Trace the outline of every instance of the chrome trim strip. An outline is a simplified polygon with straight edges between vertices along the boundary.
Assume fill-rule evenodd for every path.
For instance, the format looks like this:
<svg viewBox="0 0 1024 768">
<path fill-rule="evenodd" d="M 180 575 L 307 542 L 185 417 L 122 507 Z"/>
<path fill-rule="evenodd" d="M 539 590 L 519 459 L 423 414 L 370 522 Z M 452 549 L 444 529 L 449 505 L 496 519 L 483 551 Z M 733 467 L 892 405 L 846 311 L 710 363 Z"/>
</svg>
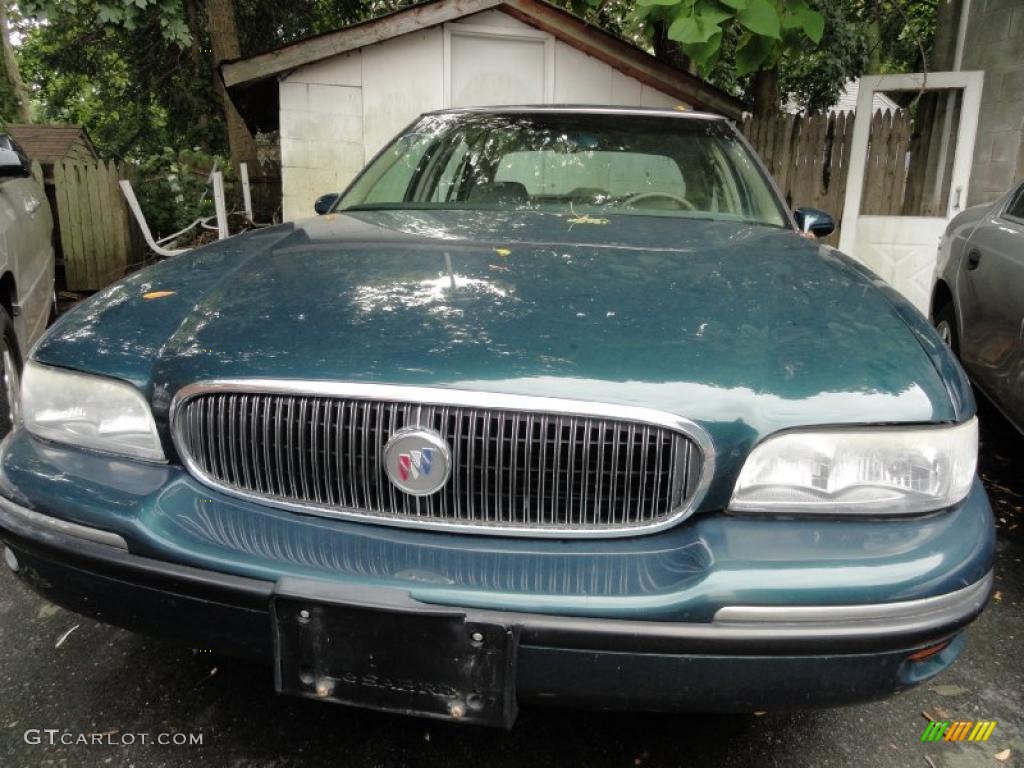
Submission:
<svg viewBox="0 0 1024 768">
<path fill-rule="evenodd" d="M 4 510 L 20 517 L 31 524 L 57 532 L 127 551 L 128 547 L 125 539 L 119 535 L 111 532 L 93 528 L 46 515 L 40 513 L 22 506 L 7 498 L 0 496 L 0 505 Z"/>
<path fill-rule="evenodd" d="M 728 606 L 721 608 L 714 614 L 713 623 L 719 625 L 771 625 L 776 626 L 793 625 L 798 626 L 850 624 L 919 618 L 928 614 L 950 610 L 979 600 L 983 603 L 992 589 L 993 577 L 990 572 L 980 580 L 964 588 L 939 596 L 899 602 L 852 605 L 807 606 Z"/>
<path fill-rule="evenodd" d="M 689 109 L 684 110 L 653 107 L 622 107 L 610 105 L 574 105 L 541 104 L 537 105 L 514 105 L 450 107 L 426 112 L 421 116 L 435 116 L 473 114 L 529 115 L 534 114 L 592 114 L 646 117 L 668 117 L 681 119 L 720 122 L 730 121 L 730 117 L 720 114 L 706 111 Z"/>
<path fill-rule="evenodd" d="M 557 398 L 455 389 L 315 380 L 247 379 L 218 379 L 198 382 L 182 387 L 172 399 L 169 416 L 172 438 L 179 457 L 192 475 L 209 486 L 225 494 L 257 503 L 317 515 L 382 525 L 444 531 L 462 531 L 476 534 L 549 538 L 609 538 L 649 534 L 663 530 L 680 522 L 691 514 L 703 499 L 714 475 L 715 451 L 711 436 L 696 423 L 674 414 L 642 407 Z M 284 501 L 232 488 L 209 477 L 191 457 L 176 415 L 185 402 L 196 396 L 211 393 L 262 393 L 272 395 L 307 395 L 369 400 L 383 400 L 425 405 L 540 412 L 545 415 L 585 416 L 651 424 L 681 433 L 699 447 L 703 460 L 699 482 L 687 502 L 662 521 L 648 525 L 627 525 L 598 529 L 548 529 L 519 526 L 484 525 L 456 520 L 436 521 L 382 517 L 353 509 Z"/>
</svg>

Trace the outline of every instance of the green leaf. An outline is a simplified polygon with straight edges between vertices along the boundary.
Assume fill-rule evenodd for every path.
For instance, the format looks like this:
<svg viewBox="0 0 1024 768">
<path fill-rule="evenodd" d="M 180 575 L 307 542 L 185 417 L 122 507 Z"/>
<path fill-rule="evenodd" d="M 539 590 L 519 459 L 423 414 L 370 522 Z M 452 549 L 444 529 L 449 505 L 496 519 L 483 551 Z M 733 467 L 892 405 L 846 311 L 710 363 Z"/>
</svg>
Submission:
<svg viewBox="0 0 1024 768">
<path fill-rule="evenodd" d="M 682 0 L 637 0 L 637 6 L 674 6 L 680 4 Z"/>
<path fill-rule="evenodd" d="M 120 23 L 124 15 L 122 9 L 111 6 L 106 6 L 100 5 L 98 12 L 98 18 L 101 23 L 111 23 L 115 24 Z"/>
<path fill-rule="evenodd" d="M 695 10 L 695 16 L 700 17 L 702 25 L 710 25 L 718 27 L 725 21 L 734 17 L 735 14 L 731 11 L 724 9 L 720 3 L 715 0 L 698 0 Z"/>
<path fill-rule="evenodd" d="M 741 25 L 757 35 L 775 39 L 780 38 L 780 19 L 776 8 L 767 0 L 750 0 L 748 7 L 737 12 L 737 19 Z"/>
<path fill-rule="evenodd" d="M 694 16 L 680 16 L 673 21 L 667 32 L 667 37 L 683 44 L 701 42 L 705 42 L 707 38 L 703 36 L 699 21 Z"/>
<path fill-rule="evenodd" d="M 692 14 L 678 16 L 666 32 L 669 38 L 685 45 L 690 44 L 702 44 L 708 42 L 713 36 L 721 34 L 720 23 L 733 17 L 732 13 L 726 11 L 714 0 L 699 0 L 694 8 Z"/>
<path fill-rule="evenodd" d="M 681 46 L 684 52 L 691 60 L 695 62 L 702 71 L 706 71 L 713 64 L 720 52 L 723 35 L 720 31 L 705 43 L 685 44 Z"/>
<path fill-rule="evenodd" d="M 743 76 L 760 70 L 772 55 L 776 43 L 770 38 L 756 34 L 750 36 L 737 48 L 735 62 L 737 75 Z"/>
<path fill-rule="evenodd" d="M 720 0 L 723 4 L 736 10 L 743 10 L 747 8 L 749 4 L 750 0 Z"/>
<path fill-rule="evenodd" d="M 674 21 L 667 31 L 667 37 L 683 44 L 706 43 L 718 30 L 717 26 L 711 25 L 705 25 L 700 17 L 692 16 L 681 16 Z"/>
<path fill-rule="evenodd" d="M 800 26 L 808 37 L 816 44 L 820 43 L 824 33 L 825 21 L 824 15 L 812 9 L 808 9 L 801 14 L 801 21 Z"/>
<path fill-rule="evenodd" d="M 800 28 L 800 15 L 805 7 L 794 6 L 796 7 L 787 7 L 782 13 L 780 19 L 780 25 L 783 30 Z"/>
</svg>

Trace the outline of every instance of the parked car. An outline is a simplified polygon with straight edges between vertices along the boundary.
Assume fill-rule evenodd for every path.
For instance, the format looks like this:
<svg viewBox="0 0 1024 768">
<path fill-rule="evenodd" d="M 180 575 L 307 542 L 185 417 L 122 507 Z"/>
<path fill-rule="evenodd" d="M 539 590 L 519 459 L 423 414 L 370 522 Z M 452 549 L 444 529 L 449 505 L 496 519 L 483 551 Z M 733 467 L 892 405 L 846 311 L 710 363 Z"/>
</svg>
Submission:
<svg viewBox="0 0 1024 768">
<path fill-rule="evenodd" d="M 833 225 L 821 212 L 790 214 L 757 158 L 728 121 L 704 114 L 620 108 L 533 107 L 453 110 L 424 115 L 388 146 L 320 217 L 243 234 L 152 266 L 100 293 L 60 319 L 34 349 L 23 379 L 23 424 L 0 450 L 0 531 L 9 568 L 49 600 L 109 622 L 273 662 L 277 691 L 329 701 L 473 723 L 511 726 L 520 701 L 607 708 L 743 711 L 829 705 L 875 697 L 929 679 L 952 663 L 991 591 L 994 533 L 990 504 L 976 476 L 977 423 L 968 379 L 926 319 L 857 262 L 802 235 L 798 223 L 826 235 Z"/>
<path fill-rule="evenodd" d="M 30 161 L 18 145 L 8 136 L 0 134 L 0 388 L 0 438 L 7 433 L 17 415 L 19 381 L 23 356 L 45 329 L 51 313 L 54 282 L 54 257 L 52 245 L 52 217 L 44 190 L 32 176 Z"/>
<path fill-rule="evenodd" d="M 1020 431 L 1024 432 L 1024 183 L 1020 183 L 995 203 L 971 207 L 950 221 L 940 247 L 937 274 L 932 296 L 931 315 L 939 334 L 955 351 L 973 381 Z"/>
</svg>

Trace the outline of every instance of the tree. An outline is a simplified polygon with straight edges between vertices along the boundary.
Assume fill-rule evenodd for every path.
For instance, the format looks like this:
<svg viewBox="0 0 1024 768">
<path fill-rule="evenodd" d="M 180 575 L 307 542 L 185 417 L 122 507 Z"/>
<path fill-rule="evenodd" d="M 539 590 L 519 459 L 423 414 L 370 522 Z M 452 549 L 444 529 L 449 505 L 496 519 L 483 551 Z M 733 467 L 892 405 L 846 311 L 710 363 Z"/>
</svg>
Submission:
<svg viewBox="0 0 1024 768">
<path fill-rule="evenodd" d="M 22 79 L 18 62 L 10 38 L 10 24 L 8 4 L 7 0 L 0 0 L 0 45 L 2 49 L 3 66 L 5 79 L 7 101 L 13 102 L 13 109 L 18 121 L 24 123 L 31 121 L 28 92 Z"/>
<path fill-rule="evenodd" d="M 254 138 L 230 98 L 217 69 L 222 61 L 238 58 L 241 54 L 241 50 L 232 0 L 206 0 L 205 4 L 208 27 L 212 51 L 215 88 L 221 99 L 226 120 L 227 130 L 232 166 L 236 167 L 244 161 L 253 172 L 258 171 L 257 148 Z"/>
<path fill-rule="evenodd" d="M 42 119 L 84 124 L 103 154 L 124 157 L 139 157 L 163 152 L 164 147 L 198 147 L 217 152 L 224 146 L 222 139 L 223 123 L 208 66 L 196 67 L 188 54 L 192 35 L 184 19 L 182 4 L 173 0 L 150 0 L 145 12 L 132 0 L 102 3 L 95 0 L 63 0 L 56 2 L 21 0 L 19 7 L 39 21 L 25 28 L 18 53 L 27 80 L 32 84 L 36 107 Z M 202 115 L 211 115 L 210 124 L 202 125 Z"/>
<path fill-rule="evenodd" d="M 731 64 L 737 77 L 753 75 L 754 114 L 776 110 L 779 102 L 778 71 L 782 59 L 799 55 L 811 49 L 821 41 L 825 27 L 825 17 L 807 4 L 807 0 L 637 0 L 637 14 L 648 20 L 655 30 L 665 29 L 664 36 L 676 43 L 701 74 L 710 75 L 721 60 L 724 51 L 729 51 Z"/>
</svg>

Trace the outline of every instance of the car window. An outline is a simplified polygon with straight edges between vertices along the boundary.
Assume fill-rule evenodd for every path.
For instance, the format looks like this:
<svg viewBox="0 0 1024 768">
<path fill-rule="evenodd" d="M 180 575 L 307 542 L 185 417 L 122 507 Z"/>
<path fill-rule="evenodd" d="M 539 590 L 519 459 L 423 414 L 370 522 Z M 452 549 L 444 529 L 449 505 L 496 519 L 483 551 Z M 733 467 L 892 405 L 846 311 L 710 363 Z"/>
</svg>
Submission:
<svg viewBox="0 0 1024 768">
<path fill-rule="evenodd" d="M 567 157 L 554 151 L 543 150 L 532 152 L 511 152 L 502 156 L 495 177 L 496 182 L 517 182 L 524 186 L 531 197 L 571 195 L 578 190 L 593 190 L 612 196 L 619 196 L 642 192 L 684 193 L 686 185 L 678 165 L 666 156 L 625 152 L 583 152 Z"/>
<path fill-rule="evenodd" d="M 1013 199 L 1007 208 L 1005 214 L 1013 218 L 1024 221 L 1024 184 L 1017 191 Z"/>
<path fill-rule="evenodd" d="M 414 135 L 402 136 L 378 155 L 361 175 L 366 187 L 365 202 L 370 204 L 405 199 L 407 191 L 423 156 L 423 144 L 428 143 L 426 137 Z"/>
<path fill-rule="evenodd" d="M 784 209 L 749 151 L 724 122 L 650 114 L 562 112 L 510 113 L 458 113 L 427 116 L 376 158 L 343 196 L 338 209 L 368 208 L 528 209 L 542 211 L 717 218 L 786 226 Z"/>
<path fill-rule="evenodd" d="M 464 172 L 464 166 L 468 159 L 469 146 L 462 136 L 451 146 L 447 147 L 443 156 L 438 160 L 442 165 L 442 170 L 430 198 L 434 202 L 450 201 L 455 198 L 457 191 L 457 180 Z"/>
</svg>

